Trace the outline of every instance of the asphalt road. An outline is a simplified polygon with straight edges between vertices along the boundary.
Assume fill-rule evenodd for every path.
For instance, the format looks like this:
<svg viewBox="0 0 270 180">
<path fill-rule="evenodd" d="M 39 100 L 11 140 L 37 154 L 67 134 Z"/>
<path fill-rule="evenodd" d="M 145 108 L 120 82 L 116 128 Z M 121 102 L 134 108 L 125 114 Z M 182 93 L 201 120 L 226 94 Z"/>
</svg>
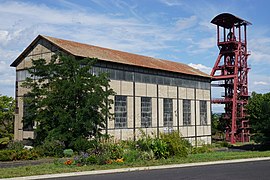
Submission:
<svg viewBox="0 0 270 180">
<path fill-rule="evenodd" d="M 137 171 L 120 173 L 106 174 L 92 175 L 76 176 L 70 177 L 58 178 L 56 179 L 63 180 L 89 180 L 87 179 L 96 180 L 180 180 L 184 179 L 191 180 L 270 180 L 270 161 L 268 160 L 266 161 L 259 161 L 239 163 L 226 164 L 212 165 L 192 167 L 178 168 L 157 170 L 153 170 Z"/>
</svg>

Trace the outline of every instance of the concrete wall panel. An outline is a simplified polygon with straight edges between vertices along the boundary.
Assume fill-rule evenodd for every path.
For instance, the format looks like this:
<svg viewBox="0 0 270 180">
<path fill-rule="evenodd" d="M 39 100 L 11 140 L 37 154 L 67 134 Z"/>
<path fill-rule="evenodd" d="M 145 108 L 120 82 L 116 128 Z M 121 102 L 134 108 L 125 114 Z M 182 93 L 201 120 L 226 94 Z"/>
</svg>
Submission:
<svg viewBox="0 0 270 180">
<path fill-rule="evenodd" d="M 171 98 L 177 98 L 177 87 L 175 86 L 168 86 L 168 97 Z"/>
<path fill-rule="evenodd" d="M 163 85 L 159 85 L 159 92 L 158 90 L 159 94 L 159 97 L 162 98 L 168 98 L 168 86 Z"/>
<path fill-rule="evenodd" d="M 146 84 L 144 83 L 136 83 L 135 86 L 135 90 L 136 96 L 146 96 L 147 94 L 146 88 Z"/>
<path fill-rule="evenodd" d="M 183 99 L 187 99 L 187 92 L 186 88 L 180 87 L 179 88 L 179 98 Z"/>
<path fill-rule="evenodd" d="M 146 93 L 148 97 L 157 97 L 157 85 L 153 84 L 146 84 L 147 89 L 147 93 Z"/>
<path fill-rule="evenodd" d="M 157 127 L 157 98 L 152 98 L 152 127 Z"/>
<path fill-rule="evenodd" d="M 133 94 L 133 82 L 121 81 L 120 80 L 120 85 L 121 89 L 120 87 L 121 91 L 121 95 L 123 95 L 132 96 Z"/>
<path fill-rule="evenodd" d="M 129 128 L 133 128 L 134 125 L 133 120 L 133 97 L 127 97 L 127 127 Z"/>
<path fill-rule="evenodd" d="M 195 98 L 194 95 L 194 89 L 192 88 L 186 88 L 187 98 L 188 99 L 194 99 Z"/>
<path fill-rule="evenodd" d="M 116 95 L 121 95 L 121 90 L 120 87 L 121 89 L 120 82 L 120 81 L 115 80 L 111 80 L 110 85 L 111 88 L 115 91 Z"/>
</svg>

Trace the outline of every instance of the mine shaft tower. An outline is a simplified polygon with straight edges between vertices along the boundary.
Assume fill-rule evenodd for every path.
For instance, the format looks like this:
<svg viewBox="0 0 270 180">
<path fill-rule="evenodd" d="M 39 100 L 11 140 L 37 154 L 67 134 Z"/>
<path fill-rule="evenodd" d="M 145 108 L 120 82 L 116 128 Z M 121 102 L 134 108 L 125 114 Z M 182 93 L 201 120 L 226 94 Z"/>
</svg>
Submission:
<svg viewBox="0 0 270 180">
<path fill-rule="evenodd" d="M 236 142 L 249 142 L 250 138 L 249 131 L 250 131 L 248 118 L 246 112 L 245 106 L 248 102 L 249 95 L 248 88 L 248 74 L 249 68 L 247 62 L 249 54 L 247 50 L 247 25 L 251 25 L 251 23 L 247 21 L 228 13 L 224 13 L 216 16 L 211 22 L 217 26 L 217 45 L 220 51 L 213 68 L 211 73 L 212 79 L 212 86 L 224 87 L 225 91 L 222 95 L 223 98 L 216 99 L 212 99 L 212 103 L 225 105 L 225 112 L 222 116 L 222 120 L 226 121 L 226 140 L 231 142 L 233 144 Z M 218 83 L 213 84 L 213 81 L 218 81 Z"/>
</svg>

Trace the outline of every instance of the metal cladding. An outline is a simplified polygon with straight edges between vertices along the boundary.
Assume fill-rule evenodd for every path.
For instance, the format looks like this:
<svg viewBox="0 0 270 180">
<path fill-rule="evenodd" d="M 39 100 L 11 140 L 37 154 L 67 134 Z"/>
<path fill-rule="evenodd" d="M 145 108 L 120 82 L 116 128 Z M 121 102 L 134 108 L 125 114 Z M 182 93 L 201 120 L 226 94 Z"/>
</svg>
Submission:
<svg viewBox="0 0 270 180">
<path fill-rule="evenodd" d="M 217 44 L 220 50 L 219 54 L 211 73 L 212 81 L 219 81 L 219 83 L 212 84 L 213 88 L 214 86 L 223 87 L 225 91 L 221 98 L 217 99 L 212 99 L 212 103 L 221 104 L 225 104 L 225 112 L 221 118 L 225 121 L 227 125 L 226 130 L 226 140 L 231 142 L 232 144 L 236 142 L 250 142 L 250 130 L 248 118 L 246 111 L 245 106 L 248 102 L 249 95 L 248 88 L 248 72 L 250 68 L 248 67 L 247 62 L 248 56 L 250 55 L 247 50 L 247 41 L 246 26 L 252 24 L 247 21 L 237 17 L 231 14 L 223 13 L 224 14 L 217 15 L 211 22 L 217 26 Z"/>
<path fill-rule="evenodd" d="M 179 73 L 210 78 L 208 74 L 202 72 L 185 64 L 155 58 L 124 52 L 96 46 L 80 43 L 56 38 L 47 36 L 39 35 L 31 44 L 28 48 L 36 42 L 41 39 L 45 39 L 58 47 L 62 50 L 68 53 L 78 57 L 87 57 L 96 58 L 100 60 L 136 66 L 148 68 L 161 70 Z M 30 49 L 26 49 L 11 65 L 11 66 L 15 67 L 20 62 Z"/>
</svg>

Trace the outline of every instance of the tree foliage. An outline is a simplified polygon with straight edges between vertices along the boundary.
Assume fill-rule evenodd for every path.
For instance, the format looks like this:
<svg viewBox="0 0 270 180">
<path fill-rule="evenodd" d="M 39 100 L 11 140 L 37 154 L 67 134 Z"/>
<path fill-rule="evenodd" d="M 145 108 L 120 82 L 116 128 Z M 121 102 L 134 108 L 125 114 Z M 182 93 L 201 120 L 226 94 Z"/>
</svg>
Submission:
<svg viewBox="0 0 270 180">
<path fill-rule="evenodd" d="M 11 97 L 5 96 L 1 96 L 0 94 L 0 137 L 10 137 L 13 133 L 14 127 L 13 129 L 14 123 L 14 114 L 15 102 L 13 98 Z"/>
<path fill-rule="evenodd" d="M 213 135 L 212 138 L 216 140 L 224 140 L 225 136 L 225 131 L 227 126 L 226 122 L 227 124 L 226 119 L 225 121 L 222 117 L 222 114 L 213 113 L 212 116 L 211 120 L 212 120 L 211 124 L 212 124 L 211 128 L 212 134 Z"/>
<path fill-rule="evenodd" d="M 7 144 L 9 140 L 13 138 L 14 124 L 14 114 L 15 102 L 13 98 L 12 97 L 4 96 L 0 95 L 0 147 L 1 145 L 5 145 Z"/>
<path fill-rule="evenodd" d="M 106 118 L 112 116 L 109 112 L 111 101 L 108 97 L 114 94 L 113 90 L 109 87 L 109 81 L 106 74 L 102 73 L 97 76 L 91 73 L 90 70 L 97 60 L 92 58 L 77 59 L 72 56 L 61 55 L 53 56 L 49 62 L 42 59 L 32 61 L 33 66 L 29 71 L 31 78 L 27 78 L 23 86 L 32 90 L 24 96 L 27 110 L 24 116 L 25 125 L 36 121 L 36 142 L 40 143 L 46 140 L 58 140 L 65 143 L 65 147 L 70 147 L 76 139 L 81 138 L 88 139 L 86 138 L 96 137 L 101 135 L 101 130 L 105 128 Z"/>
<path fill-rule="evenodd" d="M 250 124 L 252 129 L 253 135 L 254 133 L 253 137 L 256 142 L 266 143 L 270 143 L 270 93 L 262 94 L 258 94 L 254 92 L 253 92 L 251 97 L 249 100 L 247 107 L 248 112 L 250 116 Z"/>
</svg>

